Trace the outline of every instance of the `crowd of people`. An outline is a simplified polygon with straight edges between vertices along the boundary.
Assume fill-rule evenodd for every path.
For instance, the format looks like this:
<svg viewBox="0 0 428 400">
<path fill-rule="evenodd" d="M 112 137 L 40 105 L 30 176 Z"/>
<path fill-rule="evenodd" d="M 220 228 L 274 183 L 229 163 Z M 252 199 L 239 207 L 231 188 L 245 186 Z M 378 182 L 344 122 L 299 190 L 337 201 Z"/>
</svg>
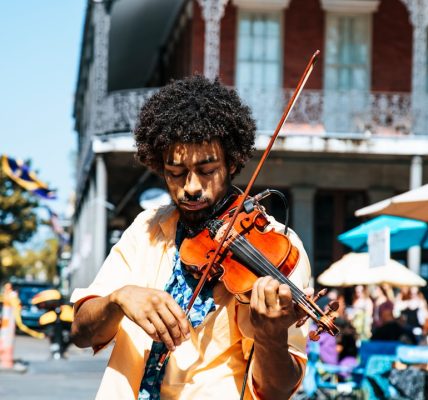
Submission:
<svg viewBox="0 0 428 400">
<path fill-rule="evenodd" d="M 362 341 L 369 340 L 396 341 L 405 344 L 427 344 L 428 312 L 427 302 L 419 287 L 405 287 L 393 290 L 389 285 L 380 285 L 368 286 L 358 285 L 352 288 L 347 288 L 339 291 L 335 289 L 330 290 L 324 304 L 334 301 L 339 303 L 336 322 L 342 332 L 335 338 L 325 334 L 321 339 L 320 346 L 320 358 L 323 362 L 348 366 L 358 363 L 358 350 Z"/>
</svg>

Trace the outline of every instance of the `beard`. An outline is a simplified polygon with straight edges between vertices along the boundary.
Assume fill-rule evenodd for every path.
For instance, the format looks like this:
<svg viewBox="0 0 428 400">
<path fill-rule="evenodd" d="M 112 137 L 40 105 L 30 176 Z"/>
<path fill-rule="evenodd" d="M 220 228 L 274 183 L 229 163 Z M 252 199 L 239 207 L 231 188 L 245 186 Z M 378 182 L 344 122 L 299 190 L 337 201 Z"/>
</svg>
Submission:
<svg viewBox="0 0 428 400">
<path fill-rule="evenodd" d="M 191 211 L 182 209 L 180 206 L 180 202 L 185 200 L 180 199 L 176 205 L 180 215 L 180 219 L 184 225 L 194 231 L 198 231 L 203 229 L 206 221 L 211 217 L 214 211 L 214 205 L 208 203 L 207 202 L 208 206 L 200 210 Z M 202 201 L 205 199 L 199 199 Z"/>
<path fill-rule="evenodd" d="M 206 222 L 212 219 L 217 214 L 219 210 L 223 208 L 227 199 L 229 199 L 230 195 L 233 191 L 229 178 L 226 183 L 227 187 L 226 193 L 215 203 L 210 203 L 208 199 L 204 197 L 194 198 L 190 198 L 186 196 L 178 199 L 175 203 L 180 215 L 180 220 L 189 234 L 192 236 L 203 230 L 206 226 Z M 200 210 L 191 211 L 180 208 L 180 202 L 185 202 L 190 200 L 197 201 L 205 201 L 208 206 Z"/>
</svg>

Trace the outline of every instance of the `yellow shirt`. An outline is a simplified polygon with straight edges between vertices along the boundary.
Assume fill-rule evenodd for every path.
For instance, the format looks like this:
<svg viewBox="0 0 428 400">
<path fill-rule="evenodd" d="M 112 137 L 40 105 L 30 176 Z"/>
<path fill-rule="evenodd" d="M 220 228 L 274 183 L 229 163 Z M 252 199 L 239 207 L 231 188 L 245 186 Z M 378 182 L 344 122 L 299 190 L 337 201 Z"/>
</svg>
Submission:
<svg viewBox="0 0 428 400">
<path fill-rule="evenodd" d="M 240 303 L 225 288 L 220 282 L 214 287 L 213 294 L 216 310 L 208 314 L 203 323 L 191 331 L 191 338 L 177 347 L 170 357 L 161 389 L 161 399 L 187 400 L 213 399 L 232 400 L 239 399 L 246 363 L 252 344 L 252 330 L 249 318 L 249 307 Z M 163 290 L 172 272 L 175 249 L 175 237 L 178 213 L 174 207 L 168 206 L 155 211 L 146 211 L 140 214 L 122 236 L 121 240 L 113 247 L 94 281 L 88 288 L 74 290 L 71 300 L 77 308 L 86 298 L 93 296 L 105 296 L 117 289 L 129 284 Z M 153 340 L 136 324 L 124 317 L 115 338 L 115 344 L 97 395 L 97 399 L 136 399 Z M 307 256 L 301 242 L 295 233 L 290 231 L 289 237 L 294 245 L 298 247 L 300 254 L 298 265 L 289 277 L 299 288 L 307 287 L 310 277 L 310 268 Z M 307 329 L 307 324 L 299 329 L 294 326 L 289 329 L 289 351 L 300 360 L 306 360 L 305 352 Z M 250 372 L 245 399 L 255 398 Z"/>
</svg>

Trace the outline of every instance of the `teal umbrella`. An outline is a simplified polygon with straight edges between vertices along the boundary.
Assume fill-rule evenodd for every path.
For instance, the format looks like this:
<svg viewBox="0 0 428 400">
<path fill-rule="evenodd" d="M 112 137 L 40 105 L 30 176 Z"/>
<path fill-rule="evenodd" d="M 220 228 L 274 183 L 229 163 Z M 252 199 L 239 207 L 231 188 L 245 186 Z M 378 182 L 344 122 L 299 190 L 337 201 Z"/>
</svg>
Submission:
<svg viewBox="0 0 428 400">
<path fill-rule="evenodd" d="M 337 236 L 339 241 L 353 250 L 359 252 L 364 252 L 368 249 L 367 245 L 369 233 L 389 228 L 390 232 L 390 246 L 391 252 L 403 251 L 408 249 L 413 246 L 418 245 L 424 248 L 428 248 L 428 224 L 424 222 L 416 220 L 386 215 L 377 217 Z"/>
</svg>

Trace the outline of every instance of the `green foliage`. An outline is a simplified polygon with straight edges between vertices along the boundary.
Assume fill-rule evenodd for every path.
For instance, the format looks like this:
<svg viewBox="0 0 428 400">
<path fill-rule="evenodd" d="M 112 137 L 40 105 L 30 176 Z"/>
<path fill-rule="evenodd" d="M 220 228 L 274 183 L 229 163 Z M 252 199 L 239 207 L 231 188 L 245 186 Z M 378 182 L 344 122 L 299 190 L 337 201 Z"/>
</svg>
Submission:
<svg viewBox="0 0 428 400">
<path fill-rule="evenodd" d="M 20 258 L 18 253 L 14 247 L 14 244 L 28 242 L 37 230 L 39 223 L 35 208 L 38 207 L 38 200 L 36 196 L 22 188 L 8 177 L 4 172 L 0 165 L 0 281 L 2 273 L 6 273 L 6 269 L 20 266 Z"/>
<path fill-rule="evenodd" d="M 57 257 L 59 245 L 58 240 L 54 238 L 46 240 L 44 247 L 40 251 L 28 250 L 17 257 L 17 266 L 13 268 L 14 276 L 23 277 L 31 276 L 34 279 L 39 279 L 42 275 L 47 281 L 52 281 L 57 272 Z"/>
<path fill-rule="evenodd" d="M 24 243 L 30 239 L 37 229 L 38 225 L 38 219 L 34 208 L 38 207 L 38 201 L 35 195 L 25 190 L 8 178 L 0 167 L 0 249 L 6 248 L 11 246 L 16 242 Z"/>
</svg>

